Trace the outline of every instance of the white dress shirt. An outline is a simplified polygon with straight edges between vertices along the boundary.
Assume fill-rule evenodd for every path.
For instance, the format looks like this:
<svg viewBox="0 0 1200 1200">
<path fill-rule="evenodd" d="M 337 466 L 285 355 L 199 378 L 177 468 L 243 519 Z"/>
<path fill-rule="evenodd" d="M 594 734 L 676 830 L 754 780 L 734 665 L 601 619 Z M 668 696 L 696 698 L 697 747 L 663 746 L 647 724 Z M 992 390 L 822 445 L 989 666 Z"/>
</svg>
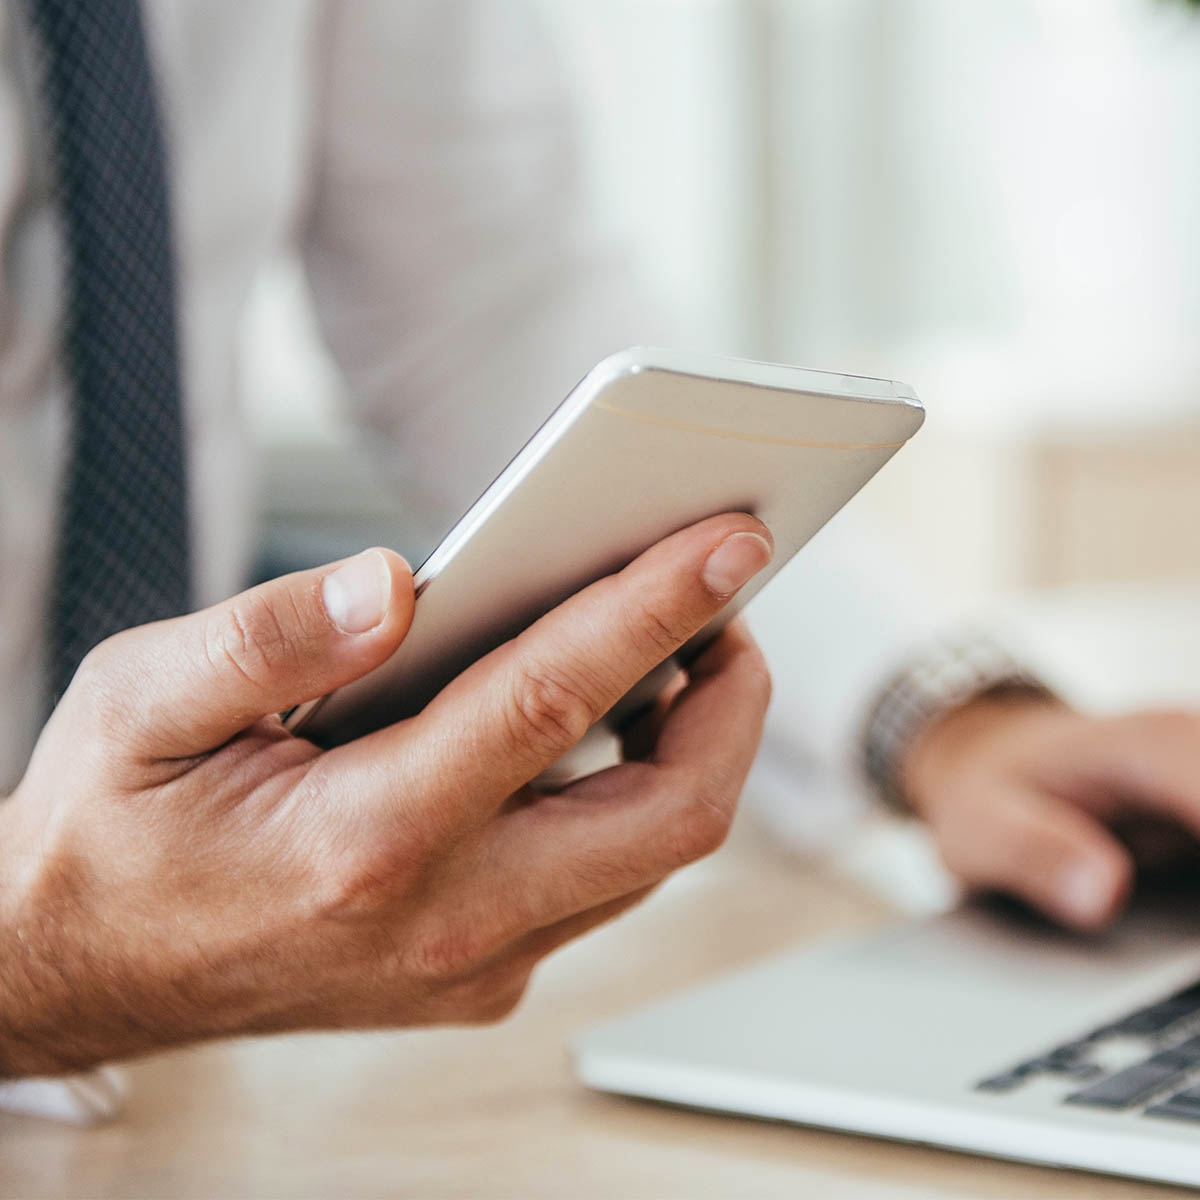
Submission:
<svg viewBox="0 0 1200 1200">
<path fill-rule="evenodd" d="M 291 242 L 304 255 L 322 328 L 354 398 L 358 420 L 379 436 L 411 510 L 436 529 L 450 524 L 589 365 L 622 345 L 662 340 L 663 328 L 634 302 L 622 257 L 593 237 L 577 184 L 572 117 L 564 84 L 528 10 L 507 0 L 253 0 L 146 0 L 148 31 L 169 139 L 199 601 L 212 602 L 242 585 L 255 535 L 254 466 L 236 372 L 238 327 L 257 271 Z M 62 269 L 29 36 L 20 5 L 0 5 L 0 672 L 0 796 L 16 787 L 37 732 L 42 690 L 42 652 L 66 411 L 55 342 Z M 786 834 L 803 808 L 803 792 L 849 759 L 858 719 L 887 662 L 930 624 L 877 554 L 836 530 L 822 536 L 751 610 L 776 675 L 776 702 L 755 792 L 774 797 L 772 822 Z"/>
</svg>

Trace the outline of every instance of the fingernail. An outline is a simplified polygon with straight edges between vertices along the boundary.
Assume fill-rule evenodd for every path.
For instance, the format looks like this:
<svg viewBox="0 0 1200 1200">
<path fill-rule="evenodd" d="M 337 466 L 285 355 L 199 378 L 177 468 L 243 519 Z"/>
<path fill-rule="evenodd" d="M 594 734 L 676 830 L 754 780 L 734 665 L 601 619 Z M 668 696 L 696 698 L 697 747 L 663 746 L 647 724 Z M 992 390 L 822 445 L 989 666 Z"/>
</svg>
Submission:
<svg viewBox="0 0 1200 1200">
<path fill-rule="evenodd" d="M 391 574 L 386 561 L 378 551 L 369 550 L 351 559 L 325 578 L 322 584 L 322 598 L 329 618 L 342 633 L 361 634 L 376 628 L 385 617 L 391 592 Z"/>
<path fill-rule="evenodd" d="M 703 579 L 707 587 L 718 596 L 730 595 L 736 592 L 769 563 L 773 552 L 768 540 L 757 534 L 745 532 L 732 535 L 711 552 L 704 566 Z"/>
<path fill-rule="evenodd" d="M 1088 859 L 1080 859 L 1065 866 L 1058 875 L 1055 887 L 1057 898 L 1066 914 L 1083 923 L 1094 923 L 1104 918 L 1112 902 L 1112 886 L 1109 874 L 1100 864 Z"/>
</svg>

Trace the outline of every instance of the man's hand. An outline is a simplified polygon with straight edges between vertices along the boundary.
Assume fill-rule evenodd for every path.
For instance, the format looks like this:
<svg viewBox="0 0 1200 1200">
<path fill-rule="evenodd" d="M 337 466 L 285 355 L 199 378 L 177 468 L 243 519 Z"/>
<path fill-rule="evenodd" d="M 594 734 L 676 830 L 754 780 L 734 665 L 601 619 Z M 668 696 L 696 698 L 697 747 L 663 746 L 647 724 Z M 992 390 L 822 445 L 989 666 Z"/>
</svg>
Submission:
<svg viewBox="0 0 1200 1200">
<path fill-rule="evenodd" d="M 285 731 L 275 713 L 352 681 L 385 660 L 403 640 L 414 608 L 410 572 L 398 556 L 374 550 L 336 566 L 279 579 L 202 613 L 121 633 L 91 653 L 47 726 L 21 786 L 0 814 L 0 1076 L 57 1072 L 211 1036 L 300 1028 L 394 1026 L 497 1019 L 515 1006 L 537 961 L 555 947 L 622 911 L 671 871 L 713 850 L 723 841 L 759 738 L 770 686 L 762 657 L 740 624 L 733 625 L 691 668 L 687 685 L 631 742 L 647 754 L 550 796 L 536 794 L 525 785 L 560 756 L 639 679 L 701 628 L 771 556 L 769 537 L 759 521 L 735 514 L 704 522 L 657 545 L 625 570 L 588 588 L 457 678 L 419 716 L 327 753 Z"/>
<path fill-rule="evenodd" d="M 973 702 L 939 720 L 917 741 L 904 766 L 902 783 L 917 812 L 929 822 L 946 864 L 971 887 L 1003 891 L 1019 896 L 1061 922 L 1082 929 L 1100 928 L 1115 916 L 1130 894 L 1137 868 L 1166 866 L 1196 855 L 1200 833 L 1200 714 L 1149 711 L 1108 719 L 1091 718 L 1048 700 L 1013 697 Z"/>
</svg>

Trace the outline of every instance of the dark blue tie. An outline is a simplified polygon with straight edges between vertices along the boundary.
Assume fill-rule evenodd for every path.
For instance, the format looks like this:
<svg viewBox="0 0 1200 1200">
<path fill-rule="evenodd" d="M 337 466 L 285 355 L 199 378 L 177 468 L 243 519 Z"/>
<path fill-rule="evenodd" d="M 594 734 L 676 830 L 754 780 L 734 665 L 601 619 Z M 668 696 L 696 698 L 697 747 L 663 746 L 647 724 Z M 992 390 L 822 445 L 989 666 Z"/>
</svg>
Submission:
<svg viewBox="0 0 1200 1200">
<path fill-rule="evenodd" d="M 82 658 L 98 642 L 121 629 L 187 611 L 190 600 L 187 499 L 169 199 L 163 138 L 138 0 L 27 0 L 41 50 L 43 87 L 51 128 L 61 218 L 68 263 L 62 350 L 71 388 L 71 433 L 63 487 L 60 534 L 50 616 L 49 682 L 54 702 L 66 688 Z"/>
</svg>

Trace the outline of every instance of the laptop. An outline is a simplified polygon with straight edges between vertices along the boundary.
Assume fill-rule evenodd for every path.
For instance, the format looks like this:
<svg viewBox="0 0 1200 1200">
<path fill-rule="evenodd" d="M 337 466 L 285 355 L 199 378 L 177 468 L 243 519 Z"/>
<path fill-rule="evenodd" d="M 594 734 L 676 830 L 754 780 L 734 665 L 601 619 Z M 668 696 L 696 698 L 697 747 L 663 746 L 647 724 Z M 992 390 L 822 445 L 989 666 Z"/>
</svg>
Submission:
<svg viewBox="0 0 1200 1200">
<path fill-rule="evenodd" d="M 592 1088 L 666 1102 L 951 1148 L 1004 1158 L 1200 1187 L 1200 890 L 1164 887 L 1143 896 L 1115 928 L 1096 936 L 1069 935 L 1010 903 L 974 903 L 948 913 L 798 950 L 585 1032 L 572 1046 L 580 1081 Z"/>
</svg>

